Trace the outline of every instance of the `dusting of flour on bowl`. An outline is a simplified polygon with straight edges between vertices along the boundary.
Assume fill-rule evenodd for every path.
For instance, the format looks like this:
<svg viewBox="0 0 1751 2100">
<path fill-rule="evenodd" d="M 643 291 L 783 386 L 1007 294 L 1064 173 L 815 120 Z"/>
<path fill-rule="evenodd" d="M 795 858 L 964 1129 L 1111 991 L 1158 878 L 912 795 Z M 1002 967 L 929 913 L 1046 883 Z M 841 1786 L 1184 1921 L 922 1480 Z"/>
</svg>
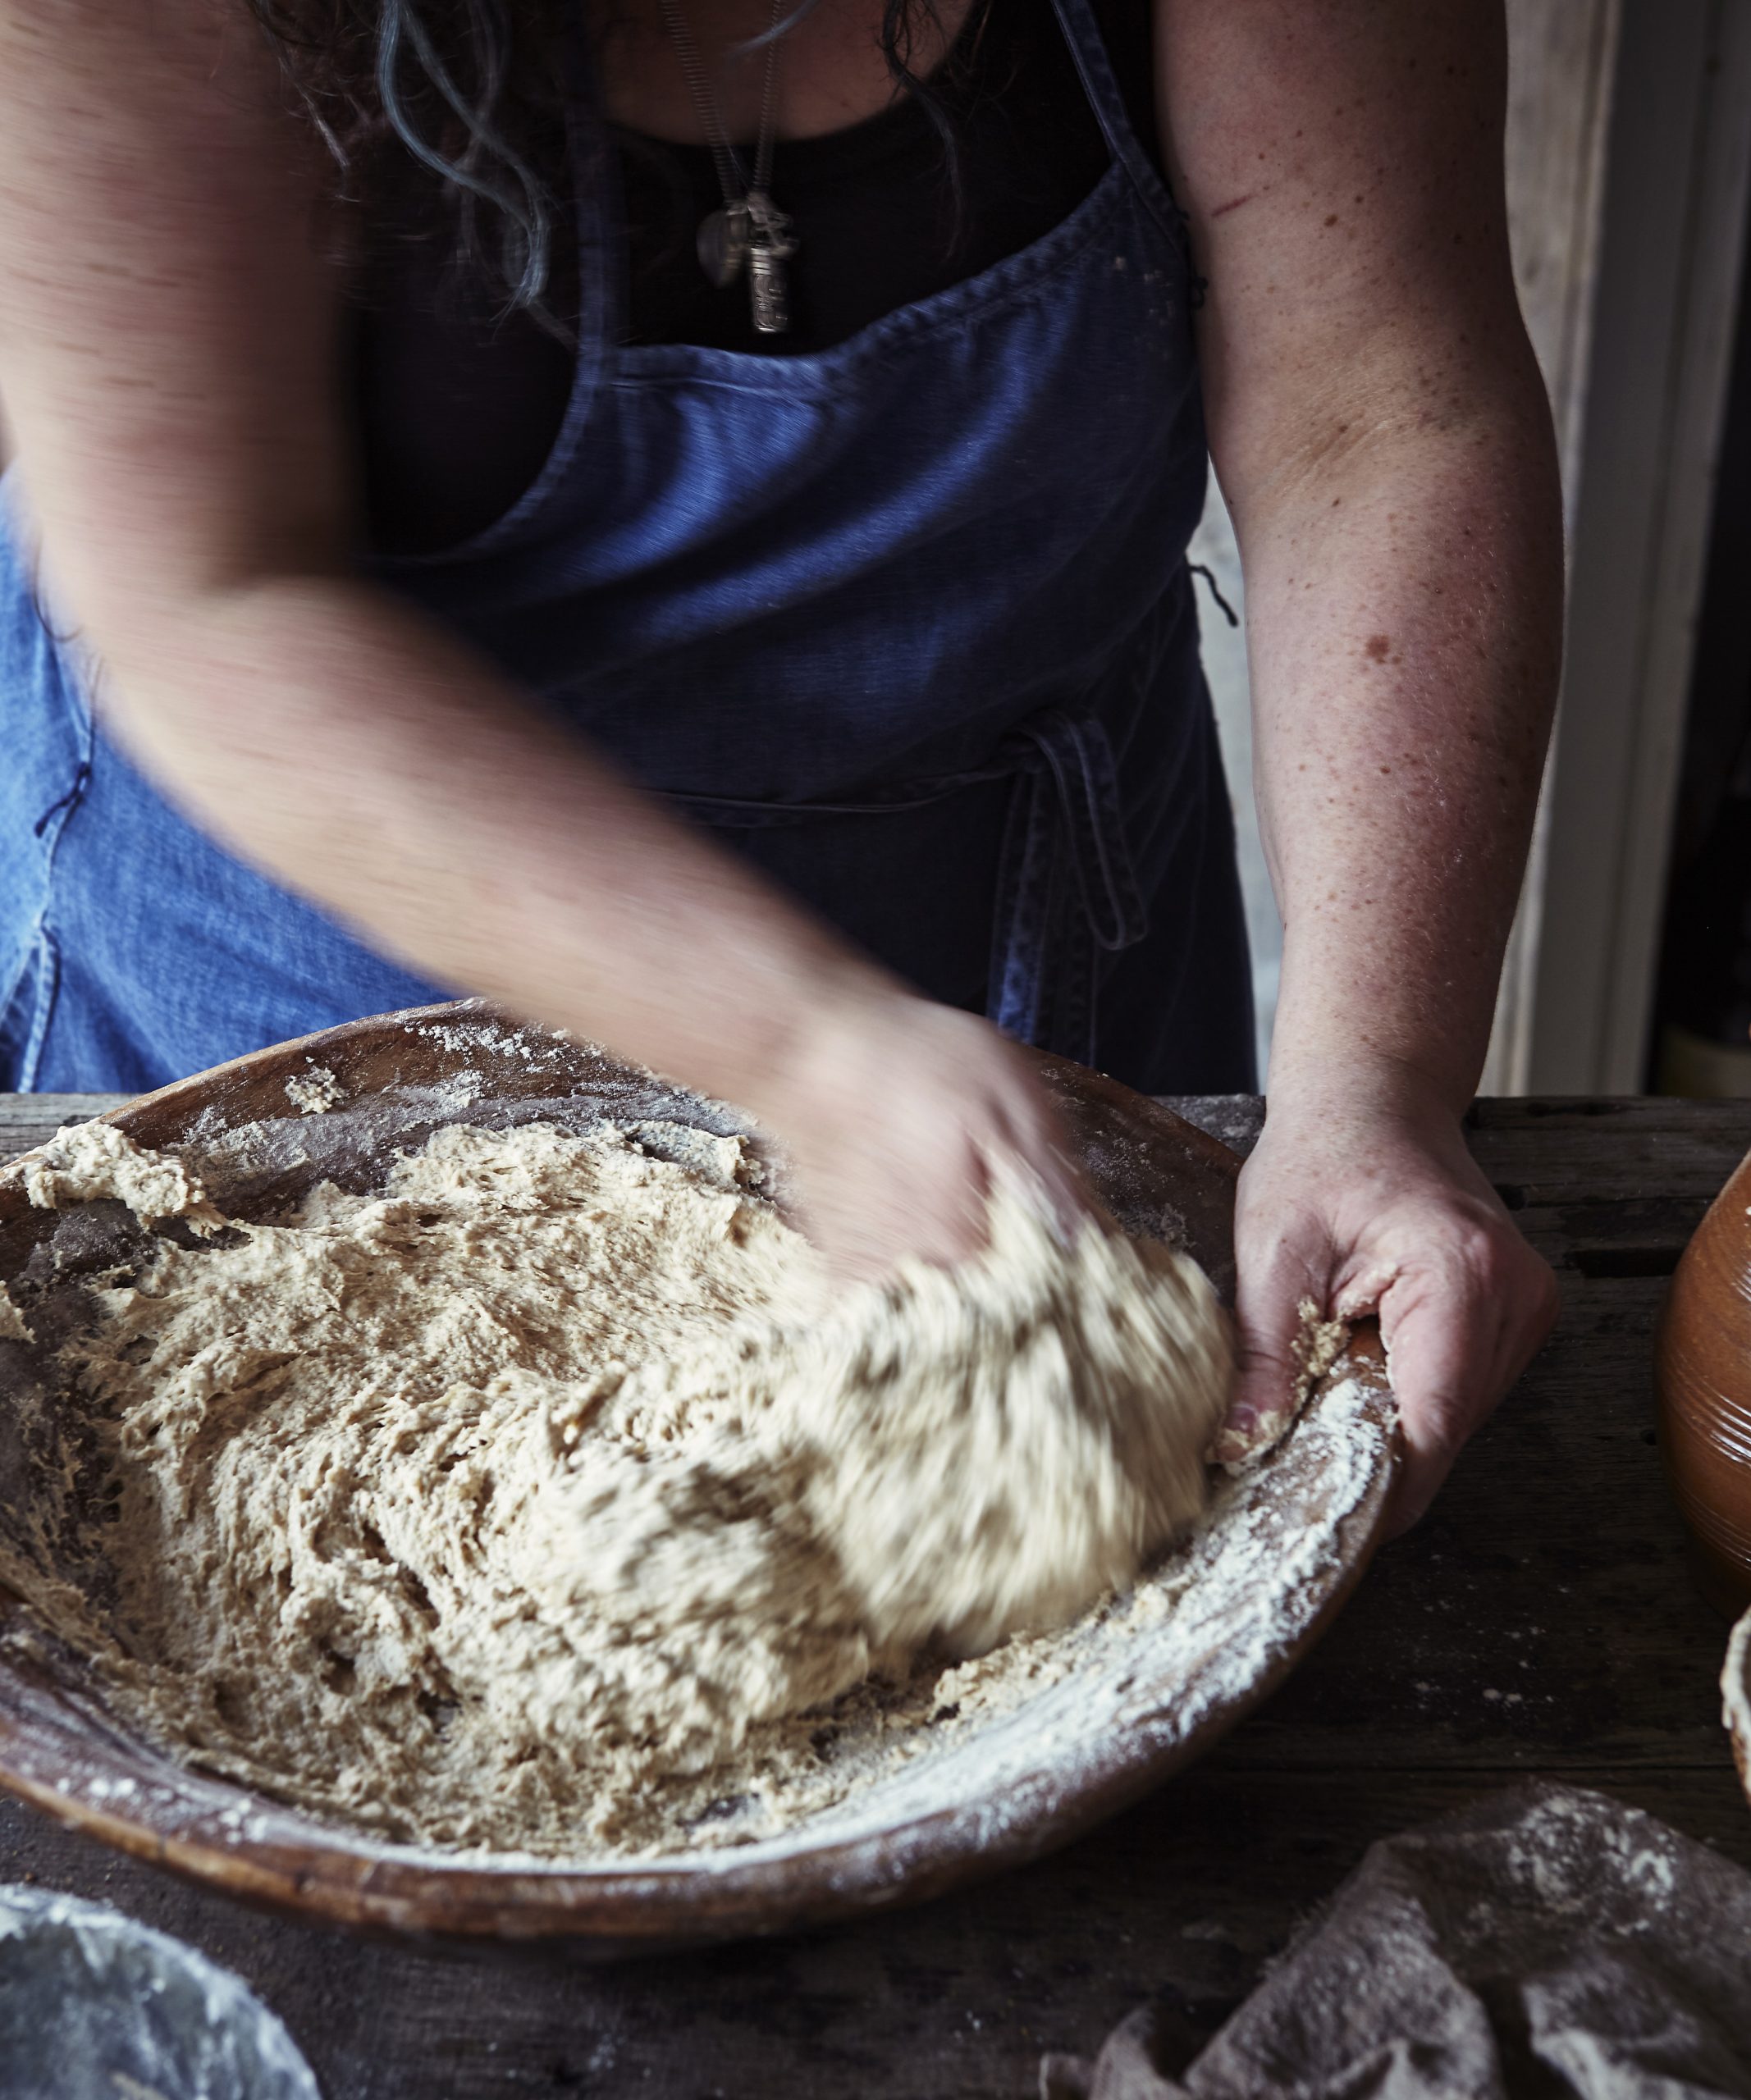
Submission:
<svg viewBox="0 0 1751 2100">
<path fill-rule="evenodd" d="M 87 1261 L 73 1310 L 53 1262 L 17 1281 L 19 1325 L 37 1330 L 74 1403 L 43 1417 L 57 1442 L 34 1540 L 0 1550 L 0 1568 L 56 1633 L 92 1656 L 114 1708 L 190 1763 L 394 1841 L 565 1857 L 744 1843 L 846 1799 L 876 1765 L 898 1766 L 1002 1679 L 1024 1691 L 1050 1670 L 1055 1628 L 1131 1581 L 1205 1506 L 1203 1454 L 1232 1375 L 1226 1319 L 1195 1263 L 1090 1225 L 1064 1245 L 1023 1189 L 996 1192 L 987 1252 L 953 1275 L 914 1264 L 886 1285 L 839 1289 L 752 1181 L 744 1140 L 666 1123 L 588 1125 L 441 1126 L 368 1195 L 321 1182 L 279 1223 L 226 1220 L 186 1160 L 144 1152 L 109 1125 L 63 1132 L 24 1180 L 39 1208 L 119 1203 L 166 1230 Z"/>
</svg>

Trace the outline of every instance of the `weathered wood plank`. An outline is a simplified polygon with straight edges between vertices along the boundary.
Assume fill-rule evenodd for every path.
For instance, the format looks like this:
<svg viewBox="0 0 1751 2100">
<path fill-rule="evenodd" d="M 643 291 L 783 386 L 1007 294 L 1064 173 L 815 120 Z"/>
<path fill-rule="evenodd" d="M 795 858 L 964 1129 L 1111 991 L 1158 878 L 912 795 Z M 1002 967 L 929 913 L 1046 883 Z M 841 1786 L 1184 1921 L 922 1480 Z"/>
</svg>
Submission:
<svg viewBox="0 0 1751 2100">
<path fill-rule="evenodd" d="M 1657 1097 L 1600 1097 L 1580 1098 L 1482 1098 L 1466 1117 L 1470 1148 L 1487 1173 L 1523 1202 L 1612 1202 L 1634 1196 L 1708 1202 L 1751 1144 L 1751 1102 L 1705 1102 Z M 1243 1155 L 1250 1150 L 1264 1123 L 1264 1103 L 1259 1096 L 1162 1097 L 1165 1105 L 1211 1132 Z"/>
<path fill-rule="evenodd" d="M 0 1093 L 0 1160 L 11 1157 L 43 1142 L 64 1125 L 86 1120 L 124 1102 L 129 1096 L 112 1094 L 56 1094 L 23 1095 Z"/>
</svg>

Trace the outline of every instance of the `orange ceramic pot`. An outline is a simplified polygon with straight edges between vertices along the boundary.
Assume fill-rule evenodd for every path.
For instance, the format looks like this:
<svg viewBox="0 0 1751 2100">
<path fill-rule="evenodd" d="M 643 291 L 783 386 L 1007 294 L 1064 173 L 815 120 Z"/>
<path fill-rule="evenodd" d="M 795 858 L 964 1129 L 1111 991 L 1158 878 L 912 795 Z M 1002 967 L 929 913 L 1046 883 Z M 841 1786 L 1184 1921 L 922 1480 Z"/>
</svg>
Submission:
<svg viewBox="0 0 1751 2100">
<path fill-rule="evenodd" d="M 1656 1373 L 1662 1453 L 1675 1495 L 1692 1536 L 1698 1577 L 1712 1601 L 1735 1617 L 1751 1603 L 1751 1156 L 1747 1156 L 1706 1215 L 1680 1261 L 1663 1312 L 1657 1340 Z"/>
</svg>

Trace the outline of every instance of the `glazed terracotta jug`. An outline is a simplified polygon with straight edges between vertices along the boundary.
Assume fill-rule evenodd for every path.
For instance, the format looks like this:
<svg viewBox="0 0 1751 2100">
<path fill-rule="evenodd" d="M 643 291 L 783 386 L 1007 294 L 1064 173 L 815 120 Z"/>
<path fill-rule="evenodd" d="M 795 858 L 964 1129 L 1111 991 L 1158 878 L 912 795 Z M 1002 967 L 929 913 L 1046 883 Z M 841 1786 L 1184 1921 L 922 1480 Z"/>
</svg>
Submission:
<svg viewBox="0 0 1751 2100">
<path fill-rule="evenodd" d="M 1735 1617 L 1751 1604 L 1751 1156 L 1747 1156 L 1705 1216 L 1678 1264 L 1662 1317 L 1655 1349 L 1662 1449 L 1675 1496 L 1691 1534 L 1698 1579 L 1712 1600 Z"/>
</svg>

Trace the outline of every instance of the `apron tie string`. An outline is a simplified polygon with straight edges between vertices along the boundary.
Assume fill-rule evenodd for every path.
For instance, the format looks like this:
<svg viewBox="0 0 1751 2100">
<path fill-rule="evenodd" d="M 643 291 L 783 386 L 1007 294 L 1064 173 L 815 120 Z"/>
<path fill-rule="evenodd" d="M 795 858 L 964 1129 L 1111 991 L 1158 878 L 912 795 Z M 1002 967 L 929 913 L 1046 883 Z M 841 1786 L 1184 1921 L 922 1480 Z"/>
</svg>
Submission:
<svg viewBox="0 0 1751 2100">
<path fill-rule="evenodd" d="M 907 784 L 882 799 L 788 803 L 670 792 L 664 799 L 699 820 L 729 828 L 758 830 L 840 816 L 889 815 L 926 806 L 965 788 L 1007 778 L 1015 783 L 999 862 L 986 1007 L 987 1017 L 1011 1037 L 1090 1064 L 1094 1058 L 1100 954 L 1119 952 L 1144 938 L 1150 928 L 1147 909 L 1129 850 L 1113 750 L 1106 729 L 1095 714 L 1054 709 L 1032 718 L 1013 733 L 989 763 L 967 772 Z"/>
<path fill-rule="evenodd" d="M 1095 1056 L 1098 953 L 1116 953 L 1145 937 L 1149 916 L 1128 848 L 1112 746 L 1104 726 L 1095 719 L 1054 710 L 1019 732 L 1031 750 L 1022 757 L 1000 866 L 987 1014 L 1009 1035 L 1089 1064 Z"/>
</svg>

